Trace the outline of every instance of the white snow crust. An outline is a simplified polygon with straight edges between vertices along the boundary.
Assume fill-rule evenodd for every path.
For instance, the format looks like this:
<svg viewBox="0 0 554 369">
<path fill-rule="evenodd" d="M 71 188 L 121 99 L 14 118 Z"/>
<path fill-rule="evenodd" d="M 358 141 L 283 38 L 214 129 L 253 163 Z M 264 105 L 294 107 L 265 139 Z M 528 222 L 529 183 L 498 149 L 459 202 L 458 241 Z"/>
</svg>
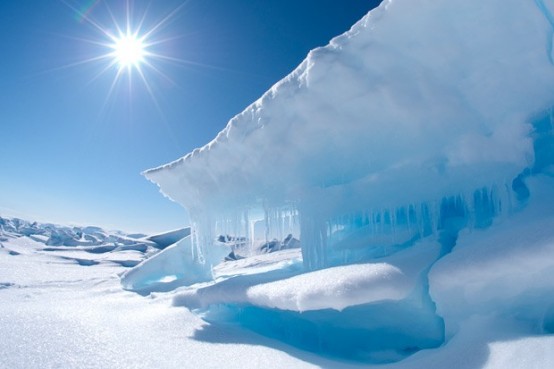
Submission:
<svg viewBox="0 0 554 369">
<path fill-rule="evenodd" d="M 255 305 L 286 310 L 305 311 L 329 308 L 338 310 L 342 310 L 349 306 L 384 300 L 399 300 L 406 297 L 410 283 L 401 270 L 389 264 L 383 263 L 345 266 L 324 269 L 300 275 L 286 279 L 254 286 L 248 289 L 247 296 L 250 302 Z"/>
<path fill-rule="evenodd" d="M 180 288 L 167 294 L 151 294 L 149 300 L 120 289 L 118 275 L 127 269 L 105 256 L 119 251 L 89 253 L 90 265 L 68 259 L 69 251 L 52 247 L 19 232 L 18 227 L 3 227 L 0 236 L 0 329 L 3 339 L 0 354 L 0 367 L 14 369 L 34 367 L 51 368 L 179 368 L 191 366 L 197 368 L 350 368 L 382 368 L 380 364 L 358 363 L 313 354 L 256 334 L 237 325 L 207 323 L 186 310 L 170 306 L 170 298 L 177 305 L 193 292 L 206 298 L 209 286 L 203 284 Z M 470 369 L 542 369 L 554 366 L 553 336 L 543 334 L 525 319 L 514 319 L 518 312 L 533 311 L 507 303 L 511 296 L 524 290 L 523 283 L 538 287 L 534 299 L 524 296 L 517 300 L 531 306 L 547 296 L 541 294 L 550 290 L 550 275 L 541 267 L 529 277 L 511 257 L 495 257 L 494 248 L 501 248 L 484 232 L 476 232 L 462 247 L 440 261 L 431 273 L 431 288 L 441 313 L 465 311 L 464 315 L 447 315 L 447 322 L 455 316 L 457 329 L 442 347 L 419 351 L 399 362 L 388 364 L 386 368 L 401 369 L 437 368 Z M 295 274 L 303 273 L 299 250 L 291 249 L 220 264 L 215 269 L 214 300 L 205 303 L 220 306 L 230 302 L 241 291 L 228 282 L 239 281 L 245 292 L 260 286 L 258 293 L 271 295 L 270 280 L 283 280 L 292 289 Z M 437 245 L 422 243 L 384 259 L 375 270 L 402 270 L 403 283 L 392 282 L 397 294 L 410 299 L 405 292 L 413 286 L 414 276 L 426 270 L 425 266 L 437 254 Z M 537 228 L 516 227 L 503 241 L 504 248 L 517 255 L 545 267 L 554 257 L 554 253 L 548 245 L 552 228 L 544 228 L 536 235 Z M 322 271 L 331 279 L 358 280 L 361 284 L 344 283 L 353 292 L 362 292 L 366 282 L 355 271 L 370 267 L 353 265 L 351 273 L 341 267 Z M 486 309 L 474 309 L 478 293 L 466 300 L 464 288 L 476 288 L 486 292 Z M 520 214 L 525 218 L 551 210 L 552 203 L 537 201 Z M 531 183 L 530 187 L 547 198 L 553 187 L 551 181 L 544 183 Z M 393 320 L 402 320 L 394 306 L 402 302 L 394 300 L 385 313 Z M 388 360 L 396 354 L 389 351 L 373 353 L 372 361 Z M 520 249 L 519 240 L 539 240 L 530 244 L 539 255 Z M 367 326 L 372 317 L 363 315 L 355 320 L 355 327 Z M 303 274 L 318 288 L 315 281 L 318 272 Z M 464 272 L 469 257 L 478 264 Z M 510 292 L 508 287 L 518 278 L 524 279 L 514 285 L 516 292 Z M 408 324 L 423 332 L 415 320 L 408 320 Z M 510 228 L 514 223 L 500 223 L 500 229 Z M 411 301 L 409 309 L 417 309 L 417 301 Z M 340 319 L 330 324 L 345 324 Z M 337 304 L 329 295 L 328 303 Z M 273 324 L 270 319 L 259 324 Z M 352 306 L 337 314 L 345 314 Z M 368 274 L 369 282 L 376 277 Z M 286 319 L 278 324 L 287 326 Z M 349 340 L 347 335 L 338 340 Z M 74 251 L 81 255 L 87 251 Z M 506 310 L 510 314 L 497 314 Z"/>
<path fill-rule="evenodd" d="M 0 330 L 2 338 L 0 348 L 0 369 L 56 368 L 91 369 L 158 368 L 162 369 L 183 368 L 312 368 L 341 366 L 342 363 L 324 359 L 292 348 L 237 327 L 208 327 L 204 321 L 184 309 L 174 308 L 166 298 L 145 299 L 138 295 L 121 289 L 118 275 L 128 269 L 116 261 L 127 260 L 118 250 L 101 253 L 74 252 L 81 256 L 87 254 L 88 265 L 69 258 L 71 251 L 52 250 L 44 241 L 34 241 L 27 225 L 39 232 L 62 231 L 74 228 L 26 222 L 22 219 L 0 218 Z M 122 234 L 96 228 L 95 232 L 119 238 Z M 109 241 L 103 246 L 112 246 Z"/>
<path fill-rule="evenodd" d="M 212 285 L 189 289 L 178 294 L 175 301 L 179 305 L 187 306 L 194 309 L 217 304 L 230 303 L 250 304 L 256 306 L 301 312 L 306 311 L 328 309 L 342 310 L 352 306 L 385 301 L 395 301 L 408 298 L 416 286 L 419 274 L 431 265 L 438 255 L 438 245 L 423 243 L 404 252 L 381 260 L 376 263 L 359 264 L 328 268 L 312 272 L 299 274 L 299 268 L 294 262 L 281 265 L 275 264 L 280 254 L 264 258 L 270 261 L 274 268 L 260 269 L 263 258 L 259 257 L 255 263 L 246 267 L 238 267 L 242 262 L 225 263 L 229 266 L 216 269 L 215 277 L 219 282 Z M 248 278 L 248 270 L 255 270 L 256 274 Z M 229 270 L 231 264 L 238 264 L 233 269 Z M 288 260 L 295 255 L 293 251 Z"/>
</svg>

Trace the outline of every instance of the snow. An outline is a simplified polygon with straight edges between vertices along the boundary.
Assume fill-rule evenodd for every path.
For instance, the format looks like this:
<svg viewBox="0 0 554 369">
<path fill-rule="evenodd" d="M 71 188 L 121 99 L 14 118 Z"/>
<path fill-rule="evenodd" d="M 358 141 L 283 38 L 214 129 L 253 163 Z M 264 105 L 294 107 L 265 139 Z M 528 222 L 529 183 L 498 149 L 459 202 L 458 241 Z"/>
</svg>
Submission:
<svg viewBox="0 0 554 369">
<path fill-rule="evenodd" d="M 382 258 L 380 262 L 336 267 L 300 274 L 301 269 L 297 263 L 276 264 L 279 256 L 272 256 L 266 259 L 273 263 L 273 268 L 260 268 L 263 258 L 258 257 L 254 265 L 240 266 L 243 261 L 226 263 L 228 267 L 216 269 L 215 276 L 217 283 L 197 289 L 192 288 L 176 296 L 176 303 L 194 308 L 224 303 L 245 303 L 260 307 L 281 309 L 300 312 L 325 309 L 343 310 L 347 307 L 377 302 L 406 299 L 415 289 L 419 274 L 431 265 L 437 257 L 439 248 L 436 244 L 423 244 L 388 258 Z M 229 267 L 236 263 L 233 274 Z M 293 254 L 286 254 L 289 261 Z"/>
<path fill-rule="evenodd" d="M 170 231 L 146 237 L 146 239 L 155 243 L 159 247 L 157 248 L 163 249 L 170 245 L 171 245 L 186 237 L 190 235 L 190 229 L 189 227 L 183 228 Z"/>
<path fill-rule="evenodd" d="M 291 348 L 248 331 L 234 327 L 209 327 L 201 319 L 181 308 L 174 308 L 165 298 L 145 299 L 139 295 L 121 290 L 118 275 L 127 268 L 104 259 L 102 254 L 90 254 L 97 264 L 84 266 L 62 258 L 59 251 L 43 251 L 47 246 L 15 231 L 0 241 L 0 331 L 2 335 L 0 354 L 0 368 L 20 369 L 29 368 L 180 368 L 184 367 L 205 368 L 242 368 L 257 367 L 278 368 L 287 367 L 304 368 L 333 367 L 335 363 Z M 8 250 L 18 250 L 17 256 L 9 254 Z"/>
<path fill-rule="evenodd" d="M 284 310 L 303 311 L 317 310 L 329 308 L 340 311 L 349 306 L 384 300 L 399 300 L 406 297 L 409 283 L 402 271 L 386 263 L 371 264 L 336 267 L 305 274 L 274 282 L 260 284 L 248 289 L 247 296 L 254 305 Z"/>
<path fill-rule="evenodd" d="M 51 247 L 14 231 L 3 232 L 0 253 L 0 327 L 3 339 L 0 354 L 0 367 L 13 369 L 34 367 L 49 368 L 179 368 L 183 367 L 208 368 L 352 368 L 381 368 L 381 364 L 369 364 L 366 358 L 360 363 L 321 352 L 317 355 L 284 343 L 277 337 L 260 335 L 239 324 L 208 323 L 177 304 L 187 291 L 200 291 L 210 285 L 200 284 L 180 288 L 172 292 L 151 294 L 149 299 L 120 289 L 119 277 L 127 268 L 106 260 L 105 256 L 119 251 L 89 254 L 97 263 L 87 267 L 63 258 L 68 251 L 43 251 Z M 528 323 L 490 314 L 486 315 L 472 315 L 460 322 L 459 329 L 445 344 L 436 348 L 419 351 L 407 357 L 388 350 L 373 353 L 370 361 L 377 362 L 405 359 L 385 366 L 394 369 L 438 368 L 468 369 L 472 368 L 501 369 L 514 367 L 528 369 L 552 367 L 554 363 L 553 336 L 540 334 Z M 290 249 L 220 264 L 214 268 L 215 286 L 242 279 L 243 285 L 248 282 L 253 286 L 262 286 L 270 279 L 289 280 L 303 272 L 300 250 Z M 382 260 L 409 276 L 419 273 L 438 251 L 438 246 L 421 243 Z M 360 315 L 354 306 L 336 312 L 329 324 L 348 324 L 346 331 L 378 324 L 370 315 Z M 396 302 L 388 305 L 378 320 L 384 319 L 386 324 L 398 320 L 399 307 Z M 413 319 L 406 322 L 419 336 L 427 327 L 428 321 Z M 278 324 L 287 328 L 287 316 L 280 316 L 281 320 L 260 320 L 258 324 L 271 326 Z M 219 307 L 239 290 L 231 289 L 216 303 Z M 352 344 L 347 335 L 336 335 L 336 340 Z M 340 268 L 333 268 L 338 279 L 347 277 Z M 349 322 L 343 314 L 354 315 L 355 321 Z M 411 301 L 408 311 L 413 310 L 415 301 Z M 321 312 L 307 311 L 300 316 Z M 212 318 L 219 312 L 212 308 Z M 453 262 L 450 267 L 462 267 Z M 242 312 L 246 314 L 250 311 L 245 307 Z M 323 317 L 331 311 L 325 310 Z"/>
<path fill-rule="evenodd" d="M 215 281 L 176 289 L 173 301 L 175 306 L 185 306 L 213 324 L 236 324 L 303 349 L 324 355 L 368 362 L 387 362 L 399 360 L 414 352 L 412 347 L 428 348 L 439 346 L 443 339 L 441 319 L 434 314 L 430 308 L 431 303 L 426 296 L 425 272 L 439 255 L 440 246 L 436 243 L 423 242 L 417 246 L 383 259 L 379 262 L 329 268 L 306 273 L 302 266 L 297 250 L 286 250 L 236 261 L 228 261 L 214 269 Z"/>
</svg>

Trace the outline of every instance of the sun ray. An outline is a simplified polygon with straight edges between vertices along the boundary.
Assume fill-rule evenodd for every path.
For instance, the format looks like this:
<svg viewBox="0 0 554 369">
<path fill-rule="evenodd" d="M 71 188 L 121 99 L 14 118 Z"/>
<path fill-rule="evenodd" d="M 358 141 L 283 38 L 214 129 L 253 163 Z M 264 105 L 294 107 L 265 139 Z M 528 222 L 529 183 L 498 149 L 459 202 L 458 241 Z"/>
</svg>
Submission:
<svg viewBox="0 0 554 369">
<path fill-rule="evenodd" d="M 150 1 L 147 5 L 146 9 L 145 9 L 141 18 L 136 27 L 136 30 L 137 34 L 140 34 L 142 29 L 148 13 L 149 13 L 150 9 L 152 3 Z"/>
<path fill-rule="evenodd" d="M 106 3 L 106 8 L 109 15 L 111 19 L 112 23 L 115 27 L 118 35 L 123 33 L 115 16 L 110 6 Z M 110 38 L 113 42 L 114 38 L 115 37 L 111 37 Z"/>
<path fill-rule="evenodd" d="M 149 62 L 145 62 L 144 64 L 159 75 L 165 80 L 171 84 L 171 85 L 175 87 L 178 85 L 172 79 L 160 70 L 153 65 L 153 64 Z"/>
<path fill-rule="evenodd" d="M 64 65 L 46 70 L 46 71 L 42 73 L 49 73 L 61 70 L 77 67 L 82 65 L 96 62 L 108 59 L 112 58 L 110 57 L 112 56 L 108 54 L 104 54 L 98 56 L 89 58 Z"/>
<path fill-rule="evenodd" d="M 166 43 L 177 40 L 182 39 L 186 36 L 183 35 L 176 35 L 178 36 L 167 37 L 162 39 L 162 38 L 150 41 L 145 43 L 145 46 L 148 47 L 154 46 Z"/>
<path fill-rule="evenodd" d="M 159 114 L 165 118 L 165 116 L 156 97 L 155 96 L 150 85 L 147 80 L 142 71 L 139 67 L 137 70 L 146 88 L 146 89 L 150 96 Z"/>
<path fill-rule="evenodd" d="M 117 61 L 113 60 L 107 65 L 90 80 L 87 84 L 88 85 L 92 84 L 94 82 L 100 78 L 103 75 L 113 68 Z"/>
<path fill-rule="evenodd" d="M 122 70 L 118 69 L 117 73 L 112 82 L 109 89 L 107 94 L 104 100 L 104 102 L 100 111 L 101 113 L 105 112 L 112 95 L 115 89 L 117 84 L 118 84 L 122 74 Z"/>
<path fill-rule="evenodd" d="M 81 15 L 86 22 L 90 24 L 106 36 L 110 38 L 112 37 L 110 33 L 105 30 L 105 29 L 92 19 L 89 15 L 85 14 L 81 14 L 81 12 L 76 8 L 64 0 L 61 0 L 63 4 L 64 4 L 72 10 L 78 15 Z"/>
<path fill-rule="evenodd" d="M 145 38 L 149 38 L 152 34 L 156 32 L 170 20 L 188 3 L 188 1 L 184 1 L 183 3 L 176 8 L 166 16 L 149 30 L 144 35 Z"/>
<path fill-rule="evenodd" d="M 182 59 L 160 54 L 154 53 L 149 53 L 149 57 L 156 59 L 161 60 L 183 66 L 187 65 L 216 70 L 220 71 L 233 72 L 231 69 L 209 64 L 204 63 L 200 63 L 188 60 Z"/>
<path fill-rule="evenodd" d="M 191 0 L 183 0 L 174 8 L 153 22 L 149 19 L 153 1 L 148 2 L 145 6 L 139 9 L 132 0 L 117 1 L 109 2 L 104 0 L 97 3 L 102 7 L 95 7 L 94 11 L 80 12 L 71 0 L 61 0 L 67 7 L 77 14 L 82 22 L 89 25 L 100 34 L 99 40 L 75 37 L 71 38 L 105 49 L 100 55 L 75 62 L 59 68 L 69 68 L 91 63 L 98 63 L 103 64 L 87 84 L 87 86 L 114 71 L 105 99 L 102 109 L 103 113 L 108 103 L 113 99 L 117 89 L 122 87 L 127 88 L 130 95 L 136 88 L 144 88 L 158 111 L 162 113 L 158 99 L 155 95 L 155 79 L 160 79 L 175 87 L 177 83 L 164 72 L 164 64 L 171 65 L 206 68 L 220 70 L 226 69 L 183 59 L 164 53 L 162 45 L 181 39 L 186 36 L 176 36 L 168 34 L 167 27 Z M 99 13 L 103 8 L 105 12 L 103 16 Z M 127 83 L 123 83 L 123 77 L 128 79 Z M 137 83 L 136 78 L 141 79 L 142 83 Z M 129 94 L 129 102 L 134 100 Z"/>
<path fill-rule="evenodd" d="M 131 32 L 131 19 L 130 2 L 129 0 L 126 0 L 126 33 L 128 36 Z"/>
</svg>

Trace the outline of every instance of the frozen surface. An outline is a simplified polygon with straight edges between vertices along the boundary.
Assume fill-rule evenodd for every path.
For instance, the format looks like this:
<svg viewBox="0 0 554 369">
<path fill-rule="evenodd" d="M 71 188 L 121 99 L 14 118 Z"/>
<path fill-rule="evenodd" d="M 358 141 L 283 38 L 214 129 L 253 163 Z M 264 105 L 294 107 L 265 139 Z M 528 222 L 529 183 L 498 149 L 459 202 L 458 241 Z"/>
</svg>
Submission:
<svg viewBox="0 0 554 369">
<path fill-rule="evenodd" d="M 440 250 L 439 244 L 422 243 L 412 248 L 383 259 L 379 262 L 335 267 L 305 273 L 298 259 L 292 258 L 286 264 L 281 261 L 281 254 L 293 256 L 293 250 L 276 252 L 272 254 L 228 262 L 216 269 L 216 280 L 211 283 L 180 289 L 175 293 L 174 304 L 178 306 L 186 306 L 214 324 L 236 324 L 303 349 L 323 355 L 367 362 L 391 362 L 403 358 L 419 349 L 439 346 L 443 341 L 442 320 L 434 314 L 431 303 L 426 294 L 425 272 L 436 259 Z"/>
<path fill-rule="evenodd" d="M 167 298 L 148 299 L 121 289 L 118 275 L 127 269 L 108 259 L 108 255 L 116 256 L 118 252 L 90 253 L 87 260 L 95 261 L 90 264 L 76 263 L 68 251 L 44 251 L 48 246 L 18 232 L 16 226 L 0 234 L 0 331 L 2 335 L 0 354 L 0 368 L 13 369 L 42 368 L 70 368 L 74 369 L 95 368 L 238 368 L 298 368 L 337 367 L 340 363 L 319 358 L 237 327 L 212 327 L 185 309 L 173 307 Z M 2 218 L 4 222 L 12 224 L 12 219 Z"/>
<path fill-rule="evenodd" d="M 347 307 L 385 301 L 396 301 L 406 299 L 415 289 L 420 273 L 431 265 L 438 255 L 438 245 L 422 244 L 404 252 L 381 260 L 377 263 L 361 264 L 335 267 L 307 273 L 297 274 L 303 270 L 294 258 L 294 252 L 285 252 L 287 263 L 277 263 L 282 252 L 266 257 L 249 258 L 236 262 L 227 262 L 216 270 L 216 279 L 218 283 L 198 289 L 192 288 L 177 295 L 176 302 L 193 308 L 225 303 L 245 303 L 260 307 L 281 309 L 300 312 L 325 309 L 343 310 Z M 270 261 L 273 267 L 261 267 L 264 259 Z M 247 262 L 253 263 L 245 267 L 240 267 Z M 234 263 L 234 274 L 229 270 Z"/>
<path fill-rule="evenodd" d="M 405 298 L 410 289 L 409 279 L 403 274 L 401 270 L 387 263 L 355 265 L 336 267 L 304 274 L 286 279 L 254 286 L 247 291 L 247 297 L 254 305 L 302 312 L 312 310 L 329 309 L 342 310 L 346 307 L 385 300 L 398 300 Z"/>
<path fill-rule="evenodd" d="M 33 368 L 189 368 L 341 368 L 381 368 L 381 365 L 331 359 L 310 353 L 245 329 L 241 325 L 208 323 L 183 308 L 172 306 L 171 300 L 178 301 L 184 291 L 203 288 L 199 285 L 179 289 L 170 294 L 153 294 L 148 298 L 120 289 L 118 275 L 127 269 L 104 259 L 105 254 L 93 253 L 90 258 L 98 263 L 86 266 L 58 256 L 68 251 L 44 251 L 48 246 L 15 232 L 2 233 L 0 252 L 0 330 L 2 334 L 2 348 L 0 352 L 0 368 L 20 369 Z M 442 369 L 446 367 L 454 369 L 507 369 L 542 369 L 554 366 L 554 336 L 540 334 L 528 323 L 490 315 L 470 317 L 461 321 L 457 333 L 441 347 L 420 351 L 402 361 L 384 366 L 393 369 Z M 261 275 L 279 274 L 290 277 L 303 271 L 299 250 L 284 250 L 218 265 L 214 270 L 218 283 L 241 277 L 255 285 Z M 386 260 L 409 273 L 407 265 L 402 263 L 402 252 Z M 285 324 L 284 320 L 266 320 L 266 325 Z M 348 313 L 348 308 L 335 316 L 335 323 L 341 323 L 339 314 Z M 368 324 L 367 319 L 357 319 L 356 325 Z M 381 352 L 381 358 L 391 358 L 391 352 Z M 413 272 L 421 267 L 413 265 Z M 419 262 L 428 260 L 429 254 Z"/>
<path fill-rule="evenodd" d="M 434 245 L 425 244 L 414 248 L 404 254 L 382 259 L 377 263 L 352 265 L 329 268 L 269 283 L 257 285 L 248 289 L 247 296 L 250 302 L 255 305 L 284 310 L 303 311 L 327 309 L 343 310 L 347 307 L 384 301 L 399 301 L 407 298 L 414 289 L 420 273 L 431 265 L 438 255 L 438 248 Z"/>
</svg>

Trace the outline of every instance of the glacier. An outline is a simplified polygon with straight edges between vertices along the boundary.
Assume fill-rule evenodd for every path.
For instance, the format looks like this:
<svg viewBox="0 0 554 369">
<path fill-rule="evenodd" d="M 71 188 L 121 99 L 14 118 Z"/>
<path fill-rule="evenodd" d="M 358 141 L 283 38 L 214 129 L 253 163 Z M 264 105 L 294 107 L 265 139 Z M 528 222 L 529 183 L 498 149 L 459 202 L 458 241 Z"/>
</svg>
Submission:
<svg viewBox="0 0 554 369">
<path fill-rule="evenodd" d="M 533 124 L 548 114 L 552 105 L 554 72 L 549 52 L 552 39 L 551 15 L 545 3 L 502 1 L 488 3 L 419 1 L 413 3 L 398 0 L 384 2 L 345 34 L 333 39 L 329 45 L 312 51 L 299 67 L 231 121 L 212 142 L 174 162 L 145 172 L 146 177 L 159 185 L 164 194 L 182 205 L 189 211 L 193 226 L 193 242 L 199 254 L 205 253 L 218 234 L 248 236 L 252 242 L 283 238 L 287 233 L 302 234 L 304 263 L 312 269 L 335 264 L 336 258 L 359 259 L 356 242 L 383 244 L 382 235 L 390 233 L 389 245 L 393 247 L 433 233 L 444 226 L 444 219 L 460 213 L 478 227 L 488 225 L 494 214 L 515 207 L 511 183 L 534 162 Z M 377 229 L 377 239 L 367 232 L 357 232 L 365 224 Z M 254 232 L 256 222 L 263 222 L 263 232 Z"/>
<path fill-rule="evenodd" d="M 344 34 L 332 39 L 328 45 L 311 51 L 302 64 L 226 125 L 212 142 L 171 163 L 143 172 L 147 178 L 158 185 L 162 193 L 188 210 L 191 220 L 191 236 L 181 242 L 181 252 L 172 246 L 122 277 L 129 289 L 152 291 L 148 281 L 178 276 L 181 287 L 174 292 L 174 305 L 190 308 L 212 324 L 233 323 L 306 350 L 333 357 L 370 363 L 417 362 L 424 351 L 460 341 L 497 342 L 508 336 L 513 341 L 546 340 L 554 331 L 554 284 L 548 276 L 554 269 L 554 54 L 554 1 L 478 1 L 385 0 Z M 260 259 L 259 248 L 289 235 L 300 240 L 301 251 L 283 250 L 284 259 L 271 255 L 262 268 L 248 259 L 222 262 L 220 237 L 244 241 L 244 255 Z M 540 361 L 527 361 L 522 353 L 524 367 L 554 366 L 553 354 L 542 355 Z M 498 367 L 509 354 L 504 350 L 502 358 L 482 367 Z"/>
</svg>

